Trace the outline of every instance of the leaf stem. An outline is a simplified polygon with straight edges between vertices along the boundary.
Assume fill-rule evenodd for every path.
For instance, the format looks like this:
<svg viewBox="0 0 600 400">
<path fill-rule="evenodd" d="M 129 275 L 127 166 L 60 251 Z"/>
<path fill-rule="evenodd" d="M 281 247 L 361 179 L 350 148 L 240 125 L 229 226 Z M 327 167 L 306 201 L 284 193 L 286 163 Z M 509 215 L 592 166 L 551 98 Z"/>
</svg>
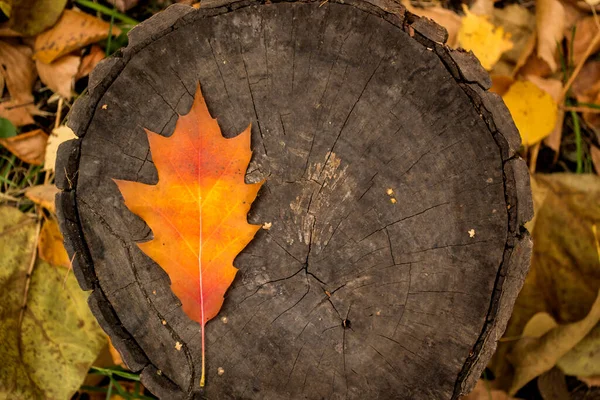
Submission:
<svg viewBox="0 0 600 400">
<path fill-rule="evenodd" d="M 123 14 L 117 11 L 103 5 L 93 2 L 89 0 L 75 0 L 76 3 L 83 6 L 100 12 L 105 15 L 110 16 L 126 24 L 131 25 L 136 25 L 140 23 L 138 21 Z"/>
</svg>

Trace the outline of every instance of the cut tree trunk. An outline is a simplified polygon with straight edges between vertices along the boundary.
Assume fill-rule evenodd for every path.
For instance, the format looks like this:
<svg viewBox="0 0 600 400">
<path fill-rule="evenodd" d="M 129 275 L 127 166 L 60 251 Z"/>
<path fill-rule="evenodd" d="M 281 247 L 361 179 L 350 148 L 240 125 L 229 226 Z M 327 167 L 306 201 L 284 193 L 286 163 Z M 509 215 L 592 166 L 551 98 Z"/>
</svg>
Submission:
<svg viewBox="0 0 600 400">
<path fill-rule="evenodd" d="M 515 154 L 521 139 L 501 98 L 487 91 L 491 80 L 472 54 L 445 47 L 446 30 L 411 14 L 396 3 L 337 0 L 318 2 L 266 2 L 248 0 L 203 2 L 199 11 L 187 6 L 173 6 L 130 31 L 129 47 L 99 65 L 89 79 L 89 93 L 78 100 L 68 120 L 79 138 L 61 145 L 57 167 L 58 207 L 68 252 L 74 257 L 73 269 L 82 288 L 91 292 L 89 305 L 130 369 L 141 372 L 142 383 L 161 398 L 256 399 L 451 399 L 469 391 L 480 375 L 503 332 L 529 264 L 531 243 L 523 224 L 533 214 L 527 167 Z M 158 178 L 144 129 L 170 136 L 179 115 L 187 113 L 199 81 L 210 111 L 227 137 L 240 133 L 251 121 L 253 157 L 247 173 L 247 182 L 266 181 L 247 219 L 254 224 L 270 223 L 235 260 L 238 273 L 218 317 L 207 323 L 207 387 L 199 388 L 201 358 L 199 325 L 183 313 L 165 272 L 135 245 L 152 237 L 147 224 L 127 209 L 113 178 L 155 184 Z"/>
</svg>

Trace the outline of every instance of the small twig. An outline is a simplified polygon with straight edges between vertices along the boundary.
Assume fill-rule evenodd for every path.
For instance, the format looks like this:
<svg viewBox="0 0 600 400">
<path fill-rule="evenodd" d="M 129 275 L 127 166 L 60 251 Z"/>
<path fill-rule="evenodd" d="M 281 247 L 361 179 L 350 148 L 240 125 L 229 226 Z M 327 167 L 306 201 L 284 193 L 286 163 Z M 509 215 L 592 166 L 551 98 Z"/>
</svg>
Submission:
<svg viewBox="0 0 600 400">
<path fill-rule="evenodd" d="M 20 330 L 22 326 L 22 322 L 27 303 L 28 295 L 29 290 L 33 271 L 37 257 L 37 253 L 38 243 L 41 227 L 42 222 L 41 213 L 38 213 L 35 235 L 34 236 L 33 248 L 29 266 L 27 272 L 22 305 L 21 308 L 19 317 L 18 328 Z"/>
<path fill-rule="evenodd" d="M 72 269 L 73 262 L 77 252 L 75 251 L 69 262 L 69 266 L 65 275 L 63 282 L 63 289 L 67 288 L 66 287 L 66 283 L 68 278 L 69 273 Z"/>
</svg>

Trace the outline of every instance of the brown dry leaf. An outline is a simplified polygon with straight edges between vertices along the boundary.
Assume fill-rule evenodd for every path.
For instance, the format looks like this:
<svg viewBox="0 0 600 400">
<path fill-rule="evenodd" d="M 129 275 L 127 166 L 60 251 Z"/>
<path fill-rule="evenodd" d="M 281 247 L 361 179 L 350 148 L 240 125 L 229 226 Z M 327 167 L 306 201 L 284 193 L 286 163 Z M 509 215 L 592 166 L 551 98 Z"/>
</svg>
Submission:
<svg viewBox="0 0 600 400">
<path fill-rule="evenodd" d="M 55 169 L 56 158 L 59 145 L 66 141 L 73 139 L 77 137 L 74 133 L 71 128 L 64 125 L 54 129 L 48 139 L 45 151 L 45 156 L 44 169 L 47 170 L 54 171 Z"/>
<path fill-rule="evenodd" d="M 136 6 L 137 5 L 139 0 L 114 0 L 114 4 L 119 11 L 123 13 L 124 12 Z"/>
<path fill-rule="evenodd" d="M 467 50 L 472 50 L 486 70 L 491 70 L 495 64 L 499 61 L 502 54 L 511 49 L 513 45 L 508 35 L 501 26 L 495 27 L 486 16 L 478 16 L 472 13 L 463 4 L 463 9 L 465 13 L 458 35 L 458 41 L 460 46 Z"/>
<path fill-rule="evenodd" d="M 591 88 L 600 81 L 600 61 L 594 60 L 590 60 L 585 63 L 580 72 L 575 79 L 571 87 L 572 94 L 576 97 L 584 95 L 589 93 Z"/>
<path fill-rule="evenodd" d="M 493 19 L 494 26 L 502 26 L 504 30 L 508 33 L 513 44 L 513 47 L 502 55 L 503 60 L 516 64 L 523 53 L 527 48 L 530 38 L 534 36 L 535 30 L 535 15 L 524 7 L 518 4 L 510 4 L 503 8 L 494 8 Z"/>
<path fill-rule="evenodd" d="M 600 139 L 600 113 L 592 112 L 582 112 L 582 116 L 588 127 L 592 128 L 592 129 L 596 134 L 597 138 Z M 593 103 L 600 104 L 600 82 L 597 82 L 589 91 L 589 92 L 583 95 L 577 97 L 577 100 L 581 102 Z"/>
<path fill-rule="evenodd" d="M 536 377 L 553 368 L 557 362 L 588 334 L 600 320 L 600 291 L 587 316 L 581 320 L 573 323 L 552 326 L 557 323 L 548 313 L 537 313 L 527 324 L 523 332 L 523 337 L 516 342 L 508 358 L 516 370 L 509 394 L 514 394 L 527 383 Z"/>
<path fill-rule="evenodd" d="M 557 67 L 556 57 L 557 53 L 557 45 L 563 38 L 565 26 L 565 11 L 563 6 L 559 0 L 537 0 L 536 5 L 536 25 L 538 42 L 537 47 L 537 56 L 546 62 L 552 71 L 556 71 Z"/>
<path fill-rule="evenodd" d="M 0 103 L 0 116 L 9 120 L 16 126 L 20 126 L 34 123 L 32 116 L 36 113 L 36 109 L 32 92 L 34 83 L 36 78 L 35 67 L 31 57 L 32 52 L 29 47 L 12 42 L 0 40 L 0 72 L 10 95 L 10 100 Z"/>
<path fill-rule="evenodd" d="M 599 387 L 600 385 L 600 375 L 596 376 L 588 377 L 578 377 L 578 379 L 584 382 L 587 386 L 592 387 Z"/>
<path fill-rule="evenodd" d="M 64 239 L 59 229 L 57 221 L 51 217 L 45 221 L 40 233 L 38 241 L 38 255 L 43 260 L 54 266 L 62 266 L 68 268 L 70 267 L 70 260 L 63 244 Z"/>
<path fill-rule="evenodd" d="M 88 75 L 95 67 L 105 56 L 105 52 L 101 47 L 97 45 L 92 45 L 91 49 L 89 54 L 83 57 L 78 71 L 75 78 L 77 80 Z"/>
<path fill-rule="evenodd" d="M 48 65 L 36 59 L 36 67 L 41 81 L 53 91 L 66 99 L 70 99 L 72 97 L 72 93 L 75 77 L 78 72 L 81 59 L 79 56 L 69 54 L 58 58 Z"/>
<path fill-rule="evenodd" d="M 564 373 L 558 368 L 555 367 L 540 376 L 537 381 L 537 386 L 543 400 L 570 400 L 571 398 L 568 390 Z"/>
<path fill-rule="evenodd" d="M 409 12 L 419 16 L 428 18 L 445 28 L 448 32 L 448 39 L 446 44 L 451 47 L 455 47 L 458 42 L 458 33 L 462 23 L 459 15 L 452 11 L 438 6 L 425 8 L 417 8 L 411 5 L 409 1 L 403 0 L 402 3 Z"/>
<path fill-rule="evenodd" d="M 509 76 L 503 75 L 492 75 L 491 77 L 492 81 L 492 85 L 490 91 L 502 96 L 508 91 L 511 85 L 515 82 L 513 78 Z"/>
<path fill-rule="evenodd" d="M 57 23 L 49 30 L 37 36 L 34 48 L 34 59 L 48 64 L 61 56 L 69 53 L 75 50 L 108 37 L 110 24 L 89 14 L 72 10 L 65 10 Z M 112 26 L 112 35 L 119 35 L 121 31 L 118 27 Z"/>
<path fill-rule="evenodd" d="M 44 185 L 40 185 L 34 186 L 27 188 L 24 195 L 35 203 L 43 207 L 52 213 L 56 213 L 55 204 L 55 196 L 59 191 L 55 185 L 51 184 Z"/>
<path fill-rule="evenodd" d="M 533 83 L 541 89 L 548 93 L 556 103 L 560 102 L 561 93 L 563 89 L 563 85 L 562 81 L 555 79 L 545 79 L 534 75 L 526 76 L 526 79 Z M 559 152 L 561 141 L 563 124 L 565 112 L 563 108 L 557 108 L 556 115 L 556 122 L 554 127 L 550 134 L 543 140 L 545 144 L 557 153 Z"/>
<path fill-rule="evenodd" d="M 600 375 L 600 323 L 594 329 L 570 351 L 557 362 L 557 366 L 567 375 L 580 377 Z"/>
<path fill-rule="evenodd" d="M 505 333 L 506 339 L 520 336 L 526 323 L 537 313 L 542 312 L 550 313 L 559 324 L 565 324 L 583 319 L 590 309 L 600 288 L 600 266 L 592 226 L 600 221 L 600 177 L 589 174 L 568 174 L 557 173 L 548 175 L 537 174 L 531 179 L 535 213 L 535 224 L 532 230 L 532 237 L 534 245 L 531 267 L 515 305 L 513 312 Z M 500 341 L 493 361 L 490 365 L 502 389 L 508 389 L 512 379 L 512 368 L 507 364 L 506 354 L 512 350 L 515 341 Z"/>
<path fill-rule="evenodd" d="M 591 148 L 590 149 L 592 161 L 596 172 L 596 174 L 600 175 L 600 148 L 597 147 L 593 145 L 589 147 Z"/>
<path fill-rule="evenodd" d="M 513 397 L 510 397 L 505 391 L 497 390 L 492 388 L 492 383 L 481 379 L 479 379 L 475 387 L 472 392 L 465 396 L 461 397 L 461 400 L 517 400 Z"/>
<path fill-rule="evenodd" d="M 492 17 L 494 13 L 494 0 L 475 0 L 470 7 L 470 12 L 476 15 L 481 16 L 485 16 Z"/>
<path fill-rule="evenodd" d="M 62 12 L 68 0 L 11 0 L 11 7 L 9 23 L 11 28 L 24 36 L 33 36 L 49 28 L 55 24 Z"/>
<path fill-rule="evenodd" d="M 573 62 L 576 66 L 583 58 L 587 49 L 593 41 L 594 37 L 598 30 L 594 17 L 590 16 L 578 21 L 575 27 L 575 33 L 572 44 L 573 50 Z M 592 54 L 600 50 L 600 42 L 597 42 L 592 50 Z M 567 35 L 567 40 L 569 43 L 569 49 L 571 46 L 571 34 Z"/>
<path fill-rule="evenodd" d="M 44 161 L 44 154 L 48 138 L 48 136 L 40 129 L 39 129 L 8 138 L 0 138 L 0 144 L 7 148 L 12 153 L 25 162 L 35 165 L 42 165 Z"/>
</svg>

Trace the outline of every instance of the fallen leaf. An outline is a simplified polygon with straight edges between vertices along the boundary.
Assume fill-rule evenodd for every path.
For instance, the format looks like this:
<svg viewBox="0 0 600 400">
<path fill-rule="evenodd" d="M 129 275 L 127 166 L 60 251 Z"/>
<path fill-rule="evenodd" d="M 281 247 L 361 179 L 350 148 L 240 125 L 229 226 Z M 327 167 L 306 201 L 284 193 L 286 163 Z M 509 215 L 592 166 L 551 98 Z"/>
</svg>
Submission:
<svg viewBox="0 0 600 400">
<path fill-rule="evenodd" d="M 69 54 L 61 57 L 48 64 L 36 60 L 36 67 L 41 81 L 53 91 L 66 99 L 71 99 L 75 77 L 78 73 L 81 60 L 79 56 Z"/>
<path fill-rule="evenodd" d="M 57 127 L 52 132 L 49 136 L 45 150 L 44 165 L 44 169 L 47 170 L 54 171 L 56 162 L 57 153 L 59 145 L 66 141 L 77 138 L 72 129 L 64 125 Z"/>
<path fill-rule="evenodd" d="M 90 50 L 90 53 L 83 57 L 77 73 L 75 79 L 77 80 L 88 75 L 95 67 L 105 56 L 105 52 L 101 47 L 97 45 L 93 45 Z"/>
<path fill-rule="evenodd" d="M 33 36 L 49 28 L 54 25 L 60 16 L 68 0 L 11 0 L 11 6 L 9 24 L 10 28 L 18 32 L 24 36 Z"/>
<path fill-rule="evenodd" d="M 580 72 L 576 77 L 571 87 L 571 92 L 575 97 L 579 97 L 583 95 L 591 95 L 595 97 L 595 95 L 598 90 L 594 90 L 594 94 L 589 91 L 595 89 L 594 85 L 600 82 L 600 61 L 596 60 L 590 60 L 584 64 Z"/>
<path fill-rule="evenodd" d="M 482 379 L 477 381 L 475 388 L 472 391 L 472 392 L 465 396 L 461 397 L 461 400 L 516 400 L 515 398 L 511 397 L 504 391 L 498 390 L 492 388 L 492 383 Z"/>
<path fill-rule="evenodd" d="M 39 185 L 30 187 L 25 190 L 25 196 L 32 201 L 46 209 L 52 213 L 56 214 L 55 201 L 55 197 L 59 190 L 55 185 L 51 184 L 47 184 L 43 185 Z"/>
<path fill-rule="evenodd" d="M 139 0 L 114 0 L 114 4 L 119 11 L 123 13 L 124 12 L 136 6 L 137 5 Z"/>
<path fill-rule="evenodd" d="M 125 367 L 125 365 L 120 354 L 116 348 L 113 345 L 110 339 L 107 334 L 107 339 L 109 343 L 109 351 L 112 358 L 113 364 L 118 366 Z"/>
<path fill-rule="evenodd" d="M 578 379 L 584 382 L 587 386 L 592 387 L 599 387 L 600 385 L 600 376 L 593 376 L 591 377 L 578 377 Z"/>
<path fill-rule="evenodd" d="M 17 132 L 16 133 L 16 128 L 8 119 L 0 117 L 0 138 L 8 138 L 16 136 Z"/>
<path fill-rule="evenodd" d="M 494 0 L 475 0 L 469 9 L 471 13 L 480 16 L 485 16 L 492 17 L 494 13 Z"/>
<path fill-rule="evenodd" d="M 557 366 L 567 375 L 581 377 L 586 377 L 600 375 L 600 325 L 596 325 L 594 329 L 571 349 L 570 351 L 557 362 Z"/>
<path fill-rule="evenodd" d="M 491 70 L 495 64 L 499 61 L 502 54 L 511 49 L 513 45 L 509 38 L 502 27 L 495 27 L 489 20 L 489 18 L 482 16 L 478 16 L 472 13 L 463 5 L 465 15 L 463 18 L 461 27 L 458 34 L 458 44 L 467 51 L 472 50 L 486 70 Z"/>
<path fill-rule="evenodd" d="M 595 132 L 598 139 L 600 140 L 600 113 L 584 111 L 581 114 L 588 127 L 589 127 Z M 592 87 L 589 92 L 584 95 L 579 96 L 577 99 L 581 102 L 600 104 L 600 86 L 600 82 L 596 82 L 598 83 Z"/>
<path fill-rule="evenodd" d="M 556 44 L 561 42 L 563 38 L 565 26 L 565 10 L 559 0 L 537 0 L 536 5 L 536 25 L 538 42 L 537 45 L 537 56 L 546 62 L 553 73 L 557 68 L 556 55 L 558 46 Z"/>
<path fill-rule="evenodd" d="M 593 145 L 590 146 L 590 151 L 593 164 L 597 175 L 600 175 L 600 148 L 597 147 Z"/>
<path fill-rule="evenodd" d="M 570 324 L 556 325 L 548 330 L 551 325 L 547 322 L 547 318 L 553 319 L 548 313 L 540 313 L 547 316 L 543 318 L 532 318 L 525 327 L 522 338 L 517 341 L 508 357 L 515 370 L 514 379 L 508 394 L 514 394 L 527 383 L 543 373 L 552 369 L 556 363 L 587 335 L 600 320 L 600 291 L 586 318 Z M 540 320 L 546 320 L 543 327 L 531 327 L 531 325 L 540 323 Z M 547 330 L 540 336 L 536 335 Z"/>
<path fill-rule="evenodd" d="M 7 399 L 70 399 L 82 383 L 91 365 L 106 343 L 103 333 L 87 306 L 87 294 L 81 291 L 72 273 L 65 279 L 65 270 L 51 266 L 38 259 L 32 272 L 25 310 L 19 323 L 24 297 L 24 288 L 28 279 L 28 271 L 36 243 L 36 222 L 15 208 L 0 207 L 0 255 L 0 313 L 2 320 L 0 331 L 0 353 L 2 357 L 0 368 L 0 398 Z"/>
<path fill-rule="evenodd" d="M 453 11 L 438 6 L 423 8 L 418 8 L 411 5 L 409 1 L 403 0 L 402 3 L 408 11 L 418 16 L 428 18 L 432 20 L 447 30 L 448 34 L 448 39 L 446 44 L 451 47 L 455 47 L 458 42 L 458 33 L 462 24 L 460 16 Z"/>
<path fill-rule="evenodd" d="M 554 367 L 540 376 L 537 380 L 537 386 L 543 400 L 570 400 L 571 396 L 568 390 L 564 373 L 558 368 Z"/>
<path fill-rule="evenodd" d="M 38 35 L 35 41 L 33 58 L 47 64 L 62 56 L 80 48 L 108 37 L 110 24 L 89 14 L 72 10 L 65 10 L 56 24 L 52 28 L 45 32 Z M 112 26 L 112 34 L 117 37 L 121 32 L 118 27 Z"/>
<path fill-rule="evenodd" d="M 192 107 L 187 115 L 179 117 L 173 135 L 167 138 L 155 133 L 147 131 L 153 161 L 158 171 L 159 179 L 157 185 L 148 185 L 136 182 L 116 180 L 128 208 L 144 219 L 154 233 L 154 239 L 137 245 L 170 275 L 173 291 L 182 302 L 182 310 L 192 319 L 201 323 L 202 334 L 202 354 L 204 358 L 204 326 L 206 322 L 216 316 L 222 306 L 224 294 L 235 277 L 237 270 L 233 265 L 234 258 L 252 239 L 261 226 L 247 223 L 247 214 L 262 184 L 246 184 L 244 180 L 247 167 L 251 157 L 250 142 L 250 126 L 235 138 L 224 138 L 216 121 L 210 116 L 199 86 Z"/>
<path fill-rule="evenodd" d="M 42 165 L 44 161 L 44 154 L 48 138 L 48 136 L 40 129 L 35 130 L 9 138 L 0 139 L 0 144 L 7 148 L 12 153 L 25 162 L 35 165 Z"/>
<path fill-rule="evenodd" d="M 549 94 L 537 87 L 534 83 L 526 81 L 516 81 L 510 88 L 503 98 L 508 108 L 521 135 L 523 145 L 528 146 L 540 141 L 551 133 L 555 127 L 558 108 L 556 103 Z"/>
<path fill-rule="evenodd" d="M 518 62 L 519 58 L 526 48 L 531 37 L 534 36 L 535 28 L 535 15 L 526 8 L 518 4 L 509 4 L 502 8 L 493 8 L 493 24 L 497 26 L 501 26 L 510 36 L 512 43 L 512 48 L 503 53 L 502 59 L 510 62 L 514 64 Z"/>
<path fill-rule="evenodd" d="M 52 218 L 50 218 L 45 221 L 40 233 L 38 244 L 38 255 L 43 260 L 54 266 L 62 266 L 66 268 L 70 268 L 70 260 L 63 244 L 64 239 L 59 229 L 57 221 Z"/>
<path fill-rule="evenodd" d="M 573 55 L 572 53 L 573 64 L 577 65 L 583 58 L 587 49 L 593 41 L 594 37 L 598 31 L 598 28 L 594 17 L 590 16 L 578 21 L 575 26 L 575 34 L 571 44 L 571 36 L 567 35 L 568 48 L 573 48 Z M 592 48 L 592 54 L 600 50 L 600 41 Z"/>
<path fill-rule="evenodd" d="M 557 105 L 561 100 L 561 95 L 563 88 L 563 82 L 557 79 L 545 79 L 538 76 L 531 75 L 526 77 L 527 80 L 533 83 L 538 87 L 550 95 Z M 550 133 L 544 140 L 545 144 L 557 153 L 559 152 L 562 139 L 562 134 L 565 112 L 563 108 L 556 107 L 556 114 L 555 125 Z"/>
<path fill-rule="evenodd" d="M 10 95 L 10 100 L 0 103 L 0 117 L 5 118 L 12 122 L 16 126 L 20 126 L 34 123 L 32 116 L 36 113 L 36 109 L 32 93 L 33 87 L 36 77 L 35 70 L 35 66 L 31 58 L 32 52 L 30 48 L 26 46 L 0 40 L 0 70 Z"/>
<path fill-rule="evenodd" d="M 501 96 L 503 96 L 509 89 L 511 85 L 515 82 L 513 78 L 509 76 L 503 75 L 491 75 L 492 82 L 492 86 L 489 90 Z"/>
<path fill-rule="evenodd" d="M 528 321 L 537 313 L 544 312 L 548 313 L 560 324 L 575 322 L 584 318 L 593 304 L 600 286 L 600 264 L 592 227 L 600 221 L 600 177 L 590 174 L 571 174 L 555 173 L 549 175 L 535 174 L 531 180 L 535 214 L 534 225 L 531 233 L 534 245 L 531 266 L 523 287 L 516 301 L 513 312 L 505 333 L 505 338 L 519 337 Z M 508 390 L 512 380 L 512 367 L 506 362 L 506 354 L 512 350 L 515 342 L 513 339 L 499 342 L 496 353 L 490 366 L 501 389 Z"/>
</svg>

